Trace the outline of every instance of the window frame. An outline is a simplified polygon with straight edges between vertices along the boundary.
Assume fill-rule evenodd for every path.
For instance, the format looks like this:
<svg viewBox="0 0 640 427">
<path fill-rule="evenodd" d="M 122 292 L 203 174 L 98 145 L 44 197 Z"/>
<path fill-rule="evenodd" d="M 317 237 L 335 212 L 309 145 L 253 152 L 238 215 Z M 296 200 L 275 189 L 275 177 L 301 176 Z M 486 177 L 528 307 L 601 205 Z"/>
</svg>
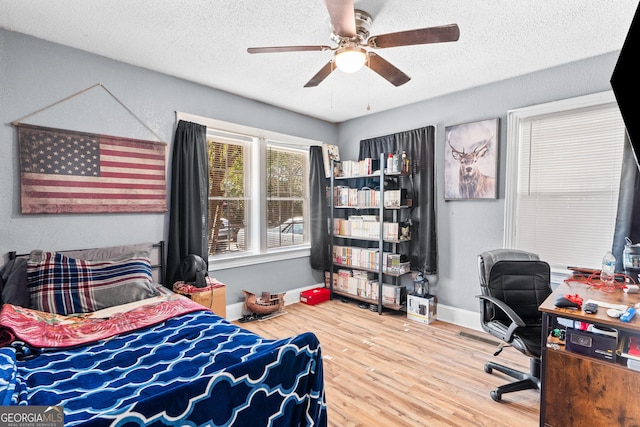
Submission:
<svg viewBox="0 0 640 427">
<path fill-rule="evenodd" d="M 503 244 L 505 248 L 517 249 L 516 245 L 517 239 L 517 210 L 519 177 L 520 137 L 521 122 L 540 116 L 562 113 L 566 111 L 616 103 L 615 97 L 612 91 L 607 91 L 526 107 L 509 111 L 507 115 L 507 138 L 508 142 L 506 156 L 505 190 L 504 225 L 504 239 Z M 551 264 L 552 275 L 562 278 L 568 276 L 570 272 L 565 267 Z"/>
<path fill-rule="evenodd" d="M 322 146 L 322 142 L 305 138 L 280 133 L 191 114 L 182 112 L 176 112 L 176 119 L 198 123 L 212 129 L 222 132 L 237 134 L 241 136 L 253 138 L 257 141 L 256 145 L 251 147 L 250 186 L 249 191 L 253 194 L 257 193 L 257 197 L 251 196 L 249 200 L 251 204 L 249 221 L 253 224 L 254 229 L 258 226 L 254 236 L 264 235 L 264 239 L 260 238 L 259 247 L 250 252 L 244 252 L 237 254 L 224 254 L 217 256 L 209 257 L 209 270 L 212 271 L 304 257 L 310 256 L 310 242 L 300 245 L 266 250 L 266 230 L 267 225 L 266 210 L 266 191 L 262 191 L 261 187 L 266 181 L 266 160 L 267 144 L 300 147 Z M 309 221 L 308 214 L 304 221 Z M 265 233 L 261 233 L 263 229 Z"/>
</svg>

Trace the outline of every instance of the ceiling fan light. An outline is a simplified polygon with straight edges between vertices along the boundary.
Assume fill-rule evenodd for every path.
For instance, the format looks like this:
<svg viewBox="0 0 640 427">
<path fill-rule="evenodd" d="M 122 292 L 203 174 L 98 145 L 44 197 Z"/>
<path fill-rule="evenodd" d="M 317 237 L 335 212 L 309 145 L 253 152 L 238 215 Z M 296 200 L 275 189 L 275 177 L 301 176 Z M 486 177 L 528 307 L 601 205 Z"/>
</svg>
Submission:
<svg viewBox="0 0 640 427">
<path fill-rule="evenodd" d="M 354 73 L 364 66 L 366 59 L 366 52 L 363 48 L 357 47 L 346 47 L 338 49 L 335 58 L 336 67 L 346 73 Z"/>
</svg>

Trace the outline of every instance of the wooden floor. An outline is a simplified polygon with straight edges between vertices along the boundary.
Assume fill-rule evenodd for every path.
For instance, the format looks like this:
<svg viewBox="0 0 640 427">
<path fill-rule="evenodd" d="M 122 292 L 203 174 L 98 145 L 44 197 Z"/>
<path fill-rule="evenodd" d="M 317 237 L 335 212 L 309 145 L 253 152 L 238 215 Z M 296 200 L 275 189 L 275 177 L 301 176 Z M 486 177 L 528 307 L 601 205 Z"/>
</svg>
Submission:
<svg viewBox="0 0 640 427">
<path fill-rule="evenodd" d="M 493 356 L 497 342 L 488 334 L 437 321 L 427 325 L 407 320 L 405 313 L 385 312 L 381 315 L 358 307 L 356 303 L 334 300 L 312 306 L 299 303 L 286 306 L 286 314 L 271 319 L 239 324 L 267 338 L 283 338 L 306 331 L 315 332 L 322 347 L 329 427 L 370 426 L 520 426 L 538 426 L 540 396 L 538 392 L 531 390 L 503 395 L 503 401 L 499 403 L 491 400 L 489 393 L 493 388 L 513 380 L 499 373 L 488 374 L 483 371 L 484 362 L 491 360 L 528 370 L 529 360 L 513 348 L 505 348 L 498 358 Z"/>
</svg>

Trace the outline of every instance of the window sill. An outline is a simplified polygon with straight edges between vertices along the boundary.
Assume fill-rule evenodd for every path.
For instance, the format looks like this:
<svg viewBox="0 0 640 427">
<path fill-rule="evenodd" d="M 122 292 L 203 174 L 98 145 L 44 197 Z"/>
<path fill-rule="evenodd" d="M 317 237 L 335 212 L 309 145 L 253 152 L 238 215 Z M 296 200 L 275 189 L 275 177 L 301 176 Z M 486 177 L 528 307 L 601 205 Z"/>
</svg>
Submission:
<svg viewBox="0 0 640 427">
<path fill-rule="evenodd" d="M 288 249 L 284 249 L 263 254 L 247 254 L 239 256 L 234 256 L 215 258 L 209 258 L 209 271 L 217 271 L 232 268 L 249 266 L 257 264 L 266 263 L 305 257 L 310 256 L 310 249 L 309 245 L 304 247 L 300 247 Z"/>
</svg>

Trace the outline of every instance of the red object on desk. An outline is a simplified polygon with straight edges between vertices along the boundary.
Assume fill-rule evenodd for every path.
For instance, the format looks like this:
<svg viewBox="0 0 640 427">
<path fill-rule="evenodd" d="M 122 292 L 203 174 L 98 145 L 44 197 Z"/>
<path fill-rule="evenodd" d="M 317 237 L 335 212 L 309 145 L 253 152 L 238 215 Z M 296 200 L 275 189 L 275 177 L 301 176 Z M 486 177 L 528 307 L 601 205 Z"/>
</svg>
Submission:
<svg viewBox="0 0 640 427">
<path fill-rule="evenodd" d="M 326 301 L 330 299 L 330 290 L 327 288 L 315 288 L 310 290 L 304 291 L 300 293 L 300 301 L 304 303 L 310 305 L 314 305 Z"/>
<path fill-rule="evenodd" d="M 565 298 L 578 305 L 578 309 L 580 309 L 582 305 L 583 301 L 583 299 L 577 294 L 565 294 Z"/>
</svg>

